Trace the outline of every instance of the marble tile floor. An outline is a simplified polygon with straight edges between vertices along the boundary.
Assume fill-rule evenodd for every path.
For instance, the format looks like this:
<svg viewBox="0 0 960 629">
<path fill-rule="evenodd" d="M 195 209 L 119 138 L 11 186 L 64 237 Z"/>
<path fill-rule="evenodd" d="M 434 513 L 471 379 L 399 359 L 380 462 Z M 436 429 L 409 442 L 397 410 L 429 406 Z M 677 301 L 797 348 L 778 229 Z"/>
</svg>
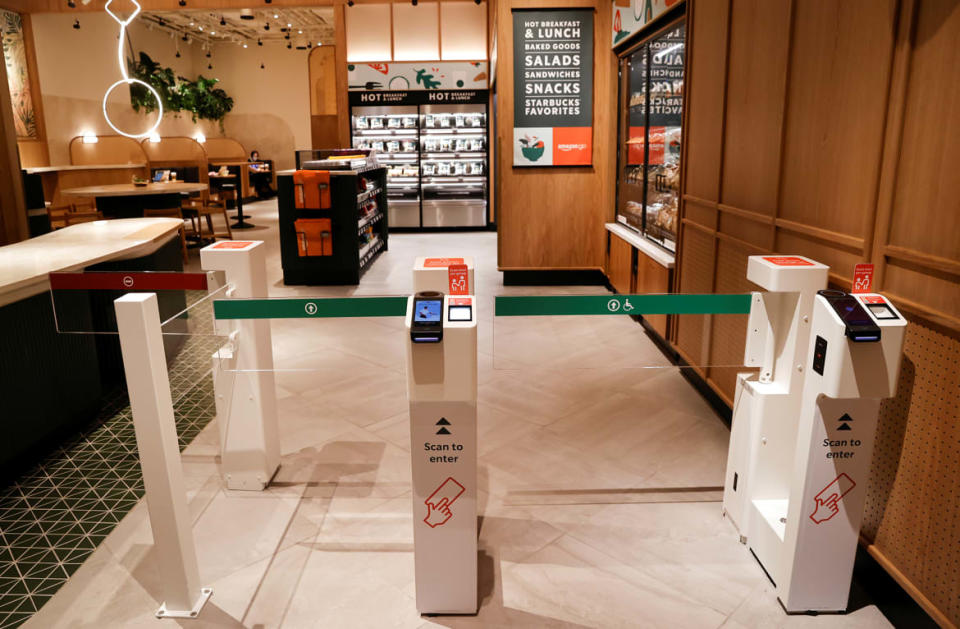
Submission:
<svg viewBox="0 0 960 629">
<path fill-rule="evenodd" d="M 591 352 L 579 336 L 557 336 L 555 342 L 582 355 L 591 368 L 556 366 L 513 368 L 509 359 L 498 364 L 492 313 L 493 294 L 600 293 L 601 287 L 503 287 L 495 266 L 496 236 L 490 233 L 392 235 L 389 250 L 376 261 L 357 287 L 285 287 L 280 280 L 275 201 L 245 206 L 261 228 L 236 235 L 270 242 L 269 271 L 272 295 L 406 294 L 411 289 L 410 268 L 415 255 L 474 255 L 478 263 L 477 284 L 480 295 L 479 510 L 481 609 L 476 616 L 421 617 L 415 610 L 408 417 L 405 398 L 402 322 L 389 319 L 272 322 L 282 451 L 281 470 L 267 491 L 255 493 L 224 490 L 219 475 L 216 419 L 206 426 L 182 454 L 203 583 L 215 592 L 198 620 L 179 623 L 184 627 L 250 628 L 293 627 L 883 627 L 891 625 L 871 600 L 845 615 L 786 616 L 780 608 L 772 586 L 721 512 L 719 503 L 729 432 L 708 404 L 651 347 L 640 326 L 626 318 L 607 317 L 601 334 L 608 344 Z M 177 623 L 153 618 L 161 597 L 145 502 L 141 499 L 25 627 L 174 627 Z M 658 368 L 603 364 L 601 357 L 619 339 L 638 346 Z M 543 348 L 518 346 L 510 341 L 511 361 Z"/>
</svg>

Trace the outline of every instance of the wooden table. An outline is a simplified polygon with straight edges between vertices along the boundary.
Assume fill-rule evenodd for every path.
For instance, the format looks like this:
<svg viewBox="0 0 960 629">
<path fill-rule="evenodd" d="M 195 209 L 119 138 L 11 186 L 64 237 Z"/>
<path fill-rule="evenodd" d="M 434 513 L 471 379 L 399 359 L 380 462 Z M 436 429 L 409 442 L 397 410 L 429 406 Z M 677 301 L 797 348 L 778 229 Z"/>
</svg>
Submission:
<svg viewBox="0 0 960 629">
<path fill-rule="evenodd" d="M 79 197 L 95 197 L 97 208 L 107 218 L 129 218 L 144 217 L 144 209 L 165 209 L 180 207 L 182 194 L 199 192 L 208 189 L 208 184 L 188 182 L 169 182 L 165 183 L 150 183 L 145 186 L 136 186 L 132 183 L 90 186 L 61 190 L 62 196 Z"/>
</svg>

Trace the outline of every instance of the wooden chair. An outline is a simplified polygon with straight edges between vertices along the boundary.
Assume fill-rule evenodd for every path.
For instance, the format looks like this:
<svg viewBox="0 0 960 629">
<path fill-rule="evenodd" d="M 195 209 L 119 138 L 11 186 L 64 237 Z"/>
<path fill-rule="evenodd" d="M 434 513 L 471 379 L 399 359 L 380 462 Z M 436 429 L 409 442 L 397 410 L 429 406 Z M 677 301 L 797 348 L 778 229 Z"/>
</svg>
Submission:
<svg viewBox="0 0 960 629">
<path fill-rule="evenodd" d="M 103 219 L 102 214 L 98 211 L 92 205 L 78 208 L 77 204 L 72 203 L 58 206 L 47 206 L 47 212 L 50 220 L 51 228 L 55 230 L 75 224 L 94 221 Z"/>
<path fill-rule="evenodd" d="M 182 254 L 184 263 L 188 262 L 188 254 L 185 229 L 183 225 L 184 217 L 180 207 L 169 208 L 144 209 L 144 217 L 159 217 L 178 218 L 181 222 L 179 233 L 181 241 Z"/>
<path fill-rule="evenodd" d="M 199 197 L 188 199 L 183 202 L 182 207 L 191 224 L 192 230 L 192 235 L 202 242 L 204 238 L 203 225 L 205 221 L 209 232 L 206 237 L 214 240 L 218 238 L 232 239 L 232 232 L 230 224 L 230 219 L 227 213 L 226 201 L 219 198 L 211 198 L 209 191 L 203 191 Z M 223 216 L 225 231 L 217 232 L 214 227 L 213 218 L 217 213 Z"/>
</svg>

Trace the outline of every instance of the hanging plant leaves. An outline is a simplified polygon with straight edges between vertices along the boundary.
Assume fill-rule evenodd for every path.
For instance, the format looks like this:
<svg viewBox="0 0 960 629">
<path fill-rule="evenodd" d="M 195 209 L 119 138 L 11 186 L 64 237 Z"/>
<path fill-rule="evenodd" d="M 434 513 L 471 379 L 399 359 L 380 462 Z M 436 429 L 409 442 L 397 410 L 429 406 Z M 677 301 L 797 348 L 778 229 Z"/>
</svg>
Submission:
<svg viewBox="0 0 960 629">
<path fill-rule="evenodd" d="M 219 81 L 215 78 L 206 78 L 200 75 L 195 81 L 183 76 L 176 76 L 172 68 L 164 68 L 146 53 L 141 51 L 138 60 L 128 59 L 129 75 L 148 84 L 158 92 L 165 112 L 189 112 L 194 123 L 202 119 L 218 122 L 222 131 L 224 117 L 233 109 L 234 101 L 223 89 L 214 87 Z M 156 110 L 156 99 L 142 84 L 130 84 L 131 107 L 136 111 L 150 113 Z"/>
</svg>

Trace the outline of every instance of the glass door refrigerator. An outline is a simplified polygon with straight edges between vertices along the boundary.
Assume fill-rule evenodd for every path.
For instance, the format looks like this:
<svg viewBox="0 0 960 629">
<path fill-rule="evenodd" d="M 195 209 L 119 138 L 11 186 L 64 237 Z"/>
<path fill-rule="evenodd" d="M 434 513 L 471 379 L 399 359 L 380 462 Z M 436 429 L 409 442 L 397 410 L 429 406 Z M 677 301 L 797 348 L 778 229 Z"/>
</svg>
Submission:
<svg viewBox="0 0 960 629">
<path fill-rule="evenodd" d="M 481 227 L 487 224 L 488 167 L 487 152 L 487 108 L 485 104 L 426 104 L 420 106 L 421 152 L 422 227 Z"/>
<path fill-rule="evenodd" d="M 617 220 L 639 232 L 668 251 L 675 252 L 678 215 L 684 73 L 685 23 L 681 18 L 625 52 L 620 58 L 620 88 L 617 201 Z"/>
<path fill-rule="evenodd" d="M 353 148 L 370 149 L 377 151 L 377 160 L 387 168 L 387 199 L 389 227 L 420 227 L 420 155 L 419 118 L 417 105 L 396 105 L 392 106 L 354 106 L 351 113 L 352 143 Z"/>
</svg>

